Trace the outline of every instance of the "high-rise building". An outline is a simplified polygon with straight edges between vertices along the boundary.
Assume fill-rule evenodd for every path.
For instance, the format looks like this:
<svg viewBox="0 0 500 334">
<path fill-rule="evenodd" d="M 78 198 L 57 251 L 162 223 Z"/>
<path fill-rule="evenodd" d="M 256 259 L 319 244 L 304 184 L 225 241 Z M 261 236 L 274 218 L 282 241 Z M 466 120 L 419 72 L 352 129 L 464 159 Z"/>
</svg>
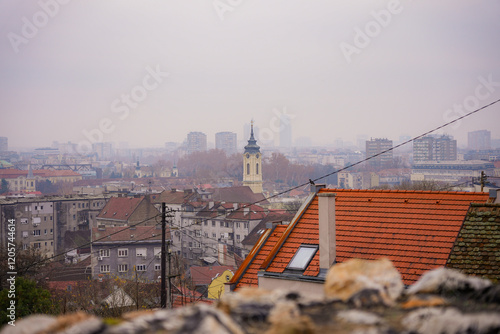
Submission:
<svg viewBox="0 0 500 334">
<path fill-rule="evenodd" d="M 430 135 L 414 140 L 413 143 L 413 158 L 414 162 L 429 161 L 453 161 L 457 160 L 457 142 L 450 136 L 444 135 L 440 136 Z"/>
<path fill-rule="evenodd" d="M 207 149 L 207 135 L 201 132 L 189 132 L 187 136 L 187 146 L 188 154 L 199 151 L 206 151 Z"/>
<path fill-rule="evenodd" d="M 6 137 L 0 137 L 0 152 L 4 152 L 8 151 L 8 138 Z"/>
<path fill-rule="evenodd" d="M 292 146 L 292 132 L 291 119 L 290 115 L 289 115 L 285 113 L 281 113 L 280 115 L 279 142 L 279 146 L 285 148 L 291 148 Z"/>
<path fill-rule="evenodd" d="M 113 155 L 113 147 L 111 142 L 97 142 L 99 143 L 94 143 L 92 144 L 92 148 L 93 152 L 97 155 L 99 159 L 110 159 Z"/>
<path fill-rule="evenodd" d="M 216 148 L 225 151 L 227 155 L 231 155 L 237 152 L 237 137 L 236 133 L 230 132 L 219 132 L 215 134 Z"/>
<path fill-rule="evenodd" d="M 373 166 L 382 166 L 393 162 L 393 151 L 391 150 L 393 146 L 392 140 L 376 138 L 377 139 L 371 139 L 368 141 L 366 141 L 366 157 L 368 158 L 377 155 L 377 156 L 369 160 L 368 163 Z"/>
<path fill-rule="evenodd" d="M 468 148 L 472 150 L 477 150 L 490 149 L 491 147 L 491 132 L 487 130 L 478 130 L 476 131 L 468 132 Z"/>
<path fill-rule="evenodd" d="M 257 143 L 254 137 L 253 126 L 253 122 L 252 120 L 250 138 L 247 145 L 246 144 L 243 159 L 243 185 L 250 187 L 254 193 L 263 193 L 262 180 L 262 158 L 260 148 Z"/>
</svg>

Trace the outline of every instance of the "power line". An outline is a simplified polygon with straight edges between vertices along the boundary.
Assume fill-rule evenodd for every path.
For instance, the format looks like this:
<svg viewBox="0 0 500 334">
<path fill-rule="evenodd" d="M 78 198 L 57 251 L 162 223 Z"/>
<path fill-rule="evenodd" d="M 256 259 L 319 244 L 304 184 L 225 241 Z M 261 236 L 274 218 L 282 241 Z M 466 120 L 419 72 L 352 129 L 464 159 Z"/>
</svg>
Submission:
<svg viewBox="0 0 500 334">
<path fill-rule="evenodd" d="M 26 270 L 33 266 L 38 265 L 53 259 L 59 256 L 61 256 L 67 253 L 68 252 L 89 246 L 91 246 L 93 243 L 104 239 L 115 234 L 122 232 L 125 230 L 129 229 L 155 218 L 159 216 L 160 214 L 151 217 L 137 223 L 133 224 L 129 226 L 125 226 L 121 229 L 115 232 L 109 234 L 101 238 L 94 240 L 82 245 L 70 249 L 65 251 L 65 252 L 57 254 L 39 261 L 35 262 L 24 268 L 17 269 L 20 270 Z"/>
</svg>

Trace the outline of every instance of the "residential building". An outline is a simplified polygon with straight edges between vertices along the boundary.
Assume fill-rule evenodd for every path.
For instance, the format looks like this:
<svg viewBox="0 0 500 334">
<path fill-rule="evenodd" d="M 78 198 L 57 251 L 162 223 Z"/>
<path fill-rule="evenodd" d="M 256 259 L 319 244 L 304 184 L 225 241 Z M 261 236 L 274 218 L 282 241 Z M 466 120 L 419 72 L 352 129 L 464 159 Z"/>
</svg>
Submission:
<svg viewBox="0 0 500 334">
<path fill-rule="evenodd" d="M 368 158 L 374 156 L 374 158 L 370 159 L 368 162 L 370 165 L 379 167 L 388 165 L 388 164 L 392 163 L 393 159 L 393 152 L 392 150 L 393 144 L 392 140 L 378 138 L 374 139 L 373 138 L 366 142 L 366 157 Z"/>
<path fill-rule="evenodd" d="M 413 143 L 413 158 L 414 162 L 431 161 L 452 161 L 457 160 L 457 142 L 451 136 L 443 135 L 440 136 L 430 135 L 414 140 Z"/>
<path fill-rule="evenodd" d="M 252 120 L 251 129 L 251 133 L 243 155 L 243 185 L 250 187 L 254 193 L 262 193 L 263 189 L 262 184 L 263 184 L 262 177 L 262 156 L 260 150 L 260 148 L 257 144 L 257 142 L 254 137 L 253 126 L 253 122 Z"/>
<path fill-rule="evenodd" d="M 102 225 L 92 228 L 92 248 L 91 252 L 92 256 L 92 274 L 93 278 L 119 277 L 125 279 L 134 279 L 142 282 L 147 281 L 157 281 L 161 271 L 161 246 L 162 234 L 161 225 L 147 226 L 123 227 L 108 227 Z M 167 231 L 167 239 L 169 239 L 170 231 Z"/>
<path fill-rule="evenodd" d="M 157 225 L 160 221 L 160 212 L 151 202 L 148 197 L 144 196 L 130 197 L 121 197 L 112 197 L 101 210 L 97 217 L 97 225 L 116 226 L 149 225 Z"/>
<path fill-rule="evenodd" d="M 487 193 L 375 190 L 359 190 L 327 189 L 318 184 L 288 226 L 278 225 L 264 232 L 257 243 L 233 277 L 228 288 L 235 290 L 247 285 L 255 286 L 255 280 L 260 288 L 268 289 L 285 288 L 300 291 L 307 294 L 323 296 L 323 285 L 327 270 L 333 265 L 344 262 L 348 259 L 357 258 L 372 260 L 384 257 L 390 259 L 401 274 L 404 284 L 413 284 L 425 271 L 446 265 L 472 202 L 482 204 L 490 200 Z M 259 271 L 255 278 L 255 268 Z"/>
<path fill-rule="evenodd" d="M 372 172 L 350 172 L 345 171 L 338 173 L 338 184 L 340 188 L 347 189 L 368 189 L 379 186 L 380 182 L 380 178 L 376 173 Z"/>
<path fill-rule="evenodd" d="M 491 149 L 491 132 L 487 130 L 478 130 L 476 131 L 468 132 L 468 148 L 471 150 L 486 150 Z"/>
<path fill-rule="evenodd" d="M 441 182 L 456 183 L 460 181 L 469 180 L 480 177 L 482 170 L 488 175 L 494 175 L 494 170 L 495 168 L 494 163 L 485 161 L 471 160 L 473 161 L 448 161 L 424 162 L 414 163 L 411 174 L 411 181 L 436 181 Z"/>
<path fill-rule="evenodd" d="M 187 148 L 188 154 L 190 154 L 199 151 L 206 151 L 207 149 L 207 135 L 201 132 L 189 132 L 187 136 Z"/>
<path fill-rule="evenodd" d="M 112 158 L 113 154 L 113 150 L 112 143 L 110 142 L 100 142 L 96 143 L 92 143 L 92 149 L 93 153 L 97 154 L 97 157 L 101 160 L 107 160 Z"/>
<path fill-rule="evenodd" d="M 7 152 L 8 150 L 8 138 L 6 137 L 0 137 L 0 152 Z"/>
<path fill-rule="evenodd" d="M 64 245 L 67 232 L 86 230 L 95 223 L 97 215 L 106 202 L 107 198 L 99 196 L 44 196 L 46 197 L 28 198 L 0 199 L 0 235 L 1 239 L 0 245 L 6 246 L 8 221 L 12 219 L 16 222 L 16 240 L 23 249 L 33 248 L 40 249 L 45 255 L 50 256 L 63 253 L 65 249 Z"/>
<path fill-rule="evenodd" d="M 237 137 L 236 133 L 230 132 L 219 132 L 214 135 L 216 136 L 215 137 L 216 149 L 223 150 L 227 155 L 231 155 L 237 153 Z"/>
<path fill-rule="evenodd" d="M 261 236 L 267 229 L 272 227 L 276 225 L 288 225 L 292 220 L 294 216 L 294 213 L 286 212 L 270 212 L 267 216 L 262 219 L 250 232 L 241 242 L 243 248 L 242 253 L 242 257 L 245 258 L 259 240 Z"/>
<path fill-rule="evenodd" d="M 66 182 L 70 183 L 82 180 L 82 175 L 71 170 L 50 170 L 46 169 L 34 170 L 24 170 L 14 169 L 0 169 L 0 179 L 4 179 L 8 182 L 10 191 L 17 192 L 34 191 L 37 181 L 45 181 L 47 180 L 54 184 Z"/>
</svg>

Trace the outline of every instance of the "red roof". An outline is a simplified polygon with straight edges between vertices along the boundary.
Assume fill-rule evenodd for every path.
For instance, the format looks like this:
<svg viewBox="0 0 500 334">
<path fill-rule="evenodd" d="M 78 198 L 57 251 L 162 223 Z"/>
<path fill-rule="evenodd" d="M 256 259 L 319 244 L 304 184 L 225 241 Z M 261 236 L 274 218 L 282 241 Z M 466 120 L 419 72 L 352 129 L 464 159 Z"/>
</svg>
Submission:
<svg viewBox="0 0 500 334">
<path fill-rule="evenodd" d="M 71 170 L 50 170 L 43 169 L 39 170 L 32 170 L 34 176 L 38 176 L 43 178 L 56 177 L 81 177 L 81 174 L 78 173 Z M 27 177 L 29 172 L 28 170 L 10 169 L 0 169 L 0 178 L 4 178 L 7 179 L 21 177 L 19 176 Z"/>
<path fill-rule="evenodd" d="M 485 203 L 490 196 L 486 193 L 413 191 L 321 189 L 321 193 L 336 193 L 335 209 L 336 225 L 336 262 L 340 263 L 352 258 L 375 259 L 387 256 L 399 270 L 406 285 L 414 282 L 424 271 L 445 265 L 471 203 Z M 301 244 L 318 244 L 318 199 L 316 195 L 298 219 L 290 224 L 263 264 L 268 272 L 282 273 Z M 307 276 L 317 276 L 319 272 L 319 251 L 317 251 L 313 259 L 303 274 Z"/>
<path fill-rule="evenodd" d="M 191 277 L 194 285 L 207 285 L 211 283 L 213 279 L 222 274 L 226 270 L 230 270 L 234 272 L 235 268 L 230 266 L 191 266 L 190 269 Z"/>
<path fill-rule="evenodd" d="M 263 219 L 267 215 L 263 208 L 257 205 L 244 205 L 231 213 L 226 217 L 227 219 L 246 220 L 259 220 Z"/>
<path fill-rule="evenodd" d="M 234 291 L 235 291 L 242 287 L 249 286 L 258 286 L 257 272 L 260 270 L 262 264 L 271 251 L 273 247 L 277 242 L 288 225 L 278 225 L 273 229 L 267 229 L 261 236 L 250 253 L 249 254 L 234 275 L 230 282 L 236 284 Z"/>
<path fill-rule="evenodd" d="M 98 242 L 102 242 L 125 241 L 136 242 L 139 240 L 162 240 L 162 233 L 161 229 L 157 229 L 156 226 L 136 226 L 131 228 L 129 227 L 114 227 L 96 228 L 92 228 L 92 239 L 94 243 Z M 170 238 L 168 229 L 167 231 L 167 239 Z"/>
<path fill-rule="evenodd" d="M 144 198 L 144 196 L 136 198 L 134 197 L 111 197 L 104 207 L 98 215 L 97 218 L 121 220 L 127 221 L 138 206 Z"/>
</svg>

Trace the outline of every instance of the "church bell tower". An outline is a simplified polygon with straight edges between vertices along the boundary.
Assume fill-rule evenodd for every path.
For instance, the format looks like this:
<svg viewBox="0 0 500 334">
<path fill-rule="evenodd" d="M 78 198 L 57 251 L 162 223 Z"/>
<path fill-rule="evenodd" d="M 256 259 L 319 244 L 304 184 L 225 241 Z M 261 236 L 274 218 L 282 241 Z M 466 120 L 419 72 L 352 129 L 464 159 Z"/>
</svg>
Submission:
<svg viewBox="0 0 500 334">
<path fill-rule="evenodd" d="M 262 184 L 262 159 L 260 149 L 260 147 L 258 146 L 254 137 L 253 126 L 253 119 L 251 125 L 251 134 L 248 143 L 245 147 L 243 158 L 243 185 L 251 188 L 254 193 L 262 193 L 263 189 Z"/>
</svg>

